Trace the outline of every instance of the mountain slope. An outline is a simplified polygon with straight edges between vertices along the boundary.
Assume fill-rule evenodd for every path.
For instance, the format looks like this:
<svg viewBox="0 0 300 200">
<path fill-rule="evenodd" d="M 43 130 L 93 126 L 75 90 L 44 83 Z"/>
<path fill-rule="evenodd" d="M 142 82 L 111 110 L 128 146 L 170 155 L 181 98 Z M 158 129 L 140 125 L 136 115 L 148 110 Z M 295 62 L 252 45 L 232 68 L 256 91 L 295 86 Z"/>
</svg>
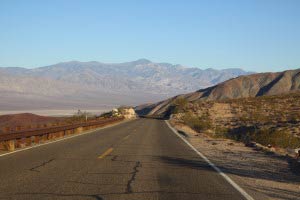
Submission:
<svg viewBox="0 0 300 200">
<path fill-rule="evenodd" d="M 177 99 L 183 98 L 189 101 L 210 100 L 220 100 L 242 98 L 263 96 L 270 95 L 277 95 L 300 90 L 300 69 L 295 70 L 290 70 L 282 72 L 274 73 L 264 73 L 254 74 L 246 76 L 241 76 L 224 82 L 209 88 L 199 90 L 195 92 L 177 96 L 155 104 L 143 106 L 138 107 L 137 110 L 142 114 L 160 114 L 164 113 L 169 109 L 173 101 Z"/>
<path fill-rule="evenodd" d="M 198 68 L 190 68 L 179 65 L 174 65 L 166 63 L 154 63 L 145 59 L 141 59 L 136 61 L 131 62 L 110 64 L 97 62 L 81 62 L 75 61 L 60 63 L 53 65 L 33 69 L 17 68 L 0 68 L 0 92 L 1 96 L 5 96 L 5 100 L 0 101 L 0 106 L 9 109 L 20 108 L 23 103 L 27 109 L 31 99 L 35 102 L 37 102 L 30 107 L 39 108 L 49 107 L 58 108 L 86 106 L 89 108 L 94 108 L 100 105 L 140 104 L 144 102 L 157 101 L 178 94 L 190 92 L 200 88 L 211 86 L 227 79 L 250 73 L 239 69 L 232 69 L 218 70 L 210 69 L 202 70 Z"/>
</svg>

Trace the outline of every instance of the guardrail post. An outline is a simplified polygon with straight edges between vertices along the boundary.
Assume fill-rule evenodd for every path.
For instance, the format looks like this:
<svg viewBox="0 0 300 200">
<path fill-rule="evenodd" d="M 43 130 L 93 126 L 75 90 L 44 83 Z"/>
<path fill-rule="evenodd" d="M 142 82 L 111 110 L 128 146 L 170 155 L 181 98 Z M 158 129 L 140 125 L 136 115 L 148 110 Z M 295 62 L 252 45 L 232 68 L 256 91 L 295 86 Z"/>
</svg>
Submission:
<svg viewBox="0 0 300 200">
<path fill-rule="evenodd" d="M 48 134 L 44 134 L 43 136 L 42 134 L 42 141 L 43 143 L 47 141 L 48 137 Z"/>
<path fill-rule="evenodd" d="M 60 138 L 64 137 L 64 131 L 60 131 L 58 134 L 58 138 Z"/>
<path fill-rule="evenodd" d="M 77 134 L 82 132 L 83 131 L 83 127 L 79 127 L 75 129 L 75 133 Z"/>
<path fill-rule="evenodd" d="M 8 140 L 10 141 L 6 141 L 6 147 L 8 151 L 14 151 L 15 149 L 15 140 Z"/>
<path fill-rule="evenodd" d="M 40 139 L 41 136 L 38 135 L 34 137 L 34 143 L 37 144 L 39 143 Z"/>
<path fill-rule="evenodd" d="M 27 137 L 26 140 L 25 144 L 26 146 L 30 146 L 32 142 L 32 138 L 31 137 Z"/>
<path fill-rule="evenodd" d="M 66 130 L 65 133 L 66 136 L 71 135 L 72 131 L 73 130 Z"/>
<path fill-rule="evenodd" d="M 6 147 L 5 142 L 0 142 L 0 150 L 6 150 Z"/>
<path fill-rule="evenodd" d="M 26 138 L 19 138 L 21 139 L 16 139 L 15 142 L 16 144 L 14 145 L 18 148 L 22 148 L 26 146 Z"/>
</svg>

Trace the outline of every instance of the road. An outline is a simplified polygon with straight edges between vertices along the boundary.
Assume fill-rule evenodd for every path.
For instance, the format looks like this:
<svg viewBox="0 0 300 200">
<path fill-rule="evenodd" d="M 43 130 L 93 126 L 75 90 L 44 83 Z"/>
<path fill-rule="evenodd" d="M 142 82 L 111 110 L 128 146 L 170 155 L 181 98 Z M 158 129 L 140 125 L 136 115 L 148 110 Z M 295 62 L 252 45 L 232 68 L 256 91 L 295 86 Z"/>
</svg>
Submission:
<svg viewBox="0 0 300 200">
<path fill-rule="evenodd" d="M 227 200 L 225 199 L 236 200 L 244 199 L 241 195 L 186 144 L 174 134 L 164 121 L 151 119 L 138 119 L 94 132 L 54 143 L 0 157 L 0 199 L 103 199 L 126 199 L 135 200 L 152 199 L 168 199 L 173 200 L 180 199 Z"/>
</svg>

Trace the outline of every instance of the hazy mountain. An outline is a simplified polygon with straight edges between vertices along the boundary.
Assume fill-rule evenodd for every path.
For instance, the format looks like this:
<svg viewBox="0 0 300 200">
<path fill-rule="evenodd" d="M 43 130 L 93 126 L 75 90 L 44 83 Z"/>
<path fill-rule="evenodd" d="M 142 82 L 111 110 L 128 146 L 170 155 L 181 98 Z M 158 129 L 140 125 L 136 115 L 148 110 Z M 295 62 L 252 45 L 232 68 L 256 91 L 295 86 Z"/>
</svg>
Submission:
<svg viewBox="0 0 300 200">
<path fill-rule="evenodd" d="M 230 69 L 220 70 L 208 69 L 204 70 L 165 63 L 154 63 L 145 59 L 141 59 L 136 61 L 123 63 L 117 63 L 113 64 L 96 62 L 81 62 L 75 61 L 60 63 L 53 65 L 31 69 L 10 67 L 6 68 L 0 68 L 0 93 L 3 97 L 0 101 L 0 105 L 2 109 L 20 109 L 20 107 L 29 108 L 75 108 L 81 106 L 88 108 L 93 108 L 106 105 L 137 104 L 153 101 L 157 101 L 175 95 L 190 92 L 200 88 L 207 87 L 231 78 L 251 73 L 238 69 Z M 35 104 L 30 103 L 35 102 Z"/>
<path fill-rule="evenodd" d="M 183 98 L 189 101 L 210 100 L 220 100 L 242 98 L 263 96 L 270 95 L 275 95 L 287 93 L 300 90 L 300 69 L 295 70 L 290 70 L 282 72 L 274 73 L 264 73 L 254 74 L 246 76 L 242 76 L 235 78 L 205 89 L 201 89 L 195 92 L 177 96 L 158 103 L 141 106 L 137 108 L 141 113 L 160 114 L 166 112 L 174 100 L 179 98 Z"/>
</svg>

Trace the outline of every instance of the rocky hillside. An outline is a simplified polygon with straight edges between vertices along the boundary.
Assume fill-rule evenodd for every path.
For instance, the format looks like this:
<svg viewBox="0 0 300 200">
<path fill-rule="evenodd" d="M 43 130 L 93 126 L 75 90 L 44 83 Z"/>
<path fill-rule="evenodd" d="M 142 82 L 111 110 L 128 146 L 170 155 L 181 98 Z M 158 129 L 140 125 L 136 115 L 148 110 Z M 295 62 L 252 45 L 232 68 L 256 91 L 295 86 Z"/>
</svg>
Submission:
<svg viewBox="0 0 300 200">
<path fill-rule="evenodd" d="M 213 137 L 223 137 L 245 142 L 247 144 L 252 141 L 254 141 L 266 146 L 270 144 L 275 147 L 286 148 L 300 148 L 300 91 L 297 92 L 292 92 L 279 95 L 275 95 L 256 97 L 210 101 L 201 101 L 190 103 L 181 101 L 181 104 L 177 99 L 177 106 L 172 115 L 172 121 L 179 124 L 183 124 L 187 125 L 196 131 L 201 133 L 205 133 Z"/>
<path fill-rule="evenodd" d="M 0 107 L 7 109 L 37 109 L 41 108 L 45 109 L 54 108 L 97 108 L 105 106 L 113 106 L 125 104 L 129 105 L 140 104 L 144 102 L 158 101 L 171 96 L 184 93 L 191 92 L 197 89 L 214 85 L 228 79 L 242 75 L 251 73 L 238 69 L 230 69 L 220 70 L 208 69 L 204 70 L 165 63 L 155 63 L 145 59 L 141 59 L 136 61 L 123 63 L 112 64 L 96 62 L 79 62 L 75 61 L 55 64 L 50 66 L 42 67 L 31 69 L 8 67 L 9 68 L 0 68 L 0 94 L 2 98 L 0 101 Z"/>
<path fill-rule="evenodd" d="M 282 72 L 274 73 L 262 73 L 243 76 L 238 77 L 224 82 L 208 88 L 199 90 L 195 92 L 177 96 L 158 103 L 139 107 L 137 109 L 138 113 L 145 114 L 160 115 L 166 113 L 169 109 L 173 102 L 177 99 L 186 99 L 187 101 L 194 102 L 204 100 L 210 100 L 210 101 L 242 98 L 253 97 L 265 96 L 272 95 L 277 95 L 291 92 L 300 90 L 300 69 L 295 70 L 290 70 Z"/>
</svg>

